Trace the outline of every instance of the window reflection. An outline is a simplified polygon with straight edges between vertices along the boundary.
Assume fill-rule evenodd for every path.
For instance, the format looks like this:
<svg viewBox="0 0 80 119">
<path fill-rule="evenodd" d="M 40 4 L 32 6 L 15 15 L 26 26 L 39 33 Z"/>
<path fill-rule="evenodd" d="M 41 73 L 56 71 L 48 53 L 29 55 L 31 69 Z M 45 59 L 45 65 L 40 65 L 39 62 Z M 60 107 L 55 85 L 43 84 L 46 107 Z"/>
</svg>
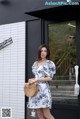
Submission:
<svg viewBox="0 0 80 119">
<path fill-rule="evenodd" d="M 53 95 L 53 99 L 60 100 L 58 99 L 66 101 L 64 100 L 66 100 L 76 102 L 77 98 L 74 94 L 75 75 L 75 72 L 74 67 L 77 63 L 76 48 L 76 22 L 74 21 L 69 21 L 71 22 L 56 23 L 50 24 L 48 25 L 49 37 L 48 35 L 49 39 L 49 46 L 51 53 L 51 59 L 55 62 L 57 70 L 56 74 L 53 81 L 53 85 L 51 84 Z"/>
</svg>

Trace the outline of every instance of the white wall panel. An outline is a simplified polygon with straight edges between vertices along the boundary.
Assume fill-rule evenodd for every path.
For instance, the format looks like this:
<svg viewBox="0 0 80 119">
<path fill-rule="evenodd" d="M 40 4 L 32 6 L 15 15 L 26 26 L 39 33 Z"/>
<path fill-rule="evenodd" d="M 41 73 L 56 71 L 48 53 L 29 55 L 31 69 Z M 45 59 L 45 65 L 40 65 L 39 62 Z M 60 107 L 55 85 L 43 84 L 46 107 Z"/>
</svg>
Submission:
<svg viewBox="0 0 80 119">
<path fill-rule="evenodd" d="M 0 113 L 2 107 L 11 107 L 12 109 L 12 119 L 24 119 L 24 108 L 25 110 L 24 93 L 23 88 L 25 80 L 25 22 L 19 22 L 17 23 L 13 23 L 4 25 L 0 25 L 0 43 L 2 43 L 2 42 L 10 37 L 12 37 L 13 43 L 0 50 Z M 1 119 L 1 112 L 0 114 L 0 119 Z"/>
</svg>

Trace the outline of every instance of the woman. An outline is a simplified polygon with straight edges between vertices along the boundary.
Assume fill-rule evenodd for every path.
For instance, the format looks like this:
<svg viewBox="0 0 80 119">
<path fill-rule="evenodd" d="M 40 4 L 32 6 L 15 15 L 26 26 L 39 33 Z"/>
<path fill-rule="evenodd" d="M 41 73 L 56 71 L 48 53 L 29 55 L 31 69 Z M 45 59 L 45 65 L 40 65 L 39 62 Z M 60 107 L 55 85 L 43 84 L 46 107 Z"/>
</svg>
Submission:
<svg viewBox="0 0 80 119">
<path fill-rule="evenodd" d="M 39 47 L 38 52 L 38 56 L 37 61 L 35 61 L 32 67 L 32 71 L 35 77 L 36 78 L 32 78 L 28 80 L 28 83 L 32 84 L 33 83 L 37 82 L 39 86 L 39 90 L 37 95 L 33 97 L 30 97 L 29 99 L 28 108 L 35 109 L 36 109 L 37 115 L 38 115 L 38 119 L 54 119 L 54 118 L 50 112 L 50 110 L 52 103 L 52 99 L 49 85 L 49 81 L 51 81 L 55 73 L 56 73 L 55 66 L 54 61 L 53 63 L 50 59 L 49 61 L 50 52 L 46 45 L 44 44 L 43 44 Z"/>
</svg>

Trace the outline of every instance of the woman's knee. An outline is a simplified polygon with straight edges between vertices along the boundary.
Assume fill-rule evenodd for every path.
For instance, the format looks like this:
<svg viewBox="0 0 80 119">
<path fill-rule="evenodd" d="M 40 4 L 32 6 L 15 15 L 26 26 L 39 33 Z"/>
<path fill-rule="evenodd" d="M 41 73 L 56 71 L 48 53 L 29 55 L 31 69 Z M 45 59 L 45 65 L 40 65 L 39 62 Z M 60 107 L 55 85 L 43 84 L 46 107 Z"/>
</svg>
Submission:
<svg viewBox="0 0 80 119">
<path fill-rule="evenodd" d="M 43 109 L 43 113 L 45 118 L 48 119 L 50 119 L 52 116 L 49 109 Z"/>
<path fill-rule="evenodd" d="M 41 109 L 37 109 L 37 113 L 38 119 L 44 119 L 43 111 Z"/>
</svg>

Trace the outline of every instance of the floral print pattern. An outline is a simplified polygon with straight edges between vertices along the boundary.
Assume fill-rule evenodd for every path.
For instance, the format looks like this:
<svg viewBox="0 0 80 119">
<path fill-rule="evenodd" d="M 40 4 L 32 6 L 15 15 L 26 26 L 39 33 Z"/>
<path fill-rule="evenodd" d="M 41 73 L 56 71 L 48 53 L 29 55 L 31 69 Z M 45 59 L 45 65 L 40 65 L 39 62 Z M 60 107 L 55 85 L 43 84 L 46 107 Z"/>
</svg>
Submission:
<svg viewBox="0 0 80 119">
<path fill-rule="evenodd" d="M 33 97 L 29 97 L 29 101 L 27 107 L 28 105 L 28 108 L 34 109 L 43 108 L 47 108 L 47 107 L 51 108 L 52 102 L 51 92 L 50 91 L 49 83 L 47 80 L 46 82 L 38 81 L 39 89 L 38 94 L 37 95 Z M 32 67 L 32 71 L 35 77 L 35 78 L 50 77 L 52 79 L 54 75 L 56 72 L 56 68 L 54 62 L 53 62 L 50 60 L 46 60 L 46 62 L 40 66 L 38 68 L 37 66 L 37 62 L 34 62 L 33 66 Z"/>
</svg>

